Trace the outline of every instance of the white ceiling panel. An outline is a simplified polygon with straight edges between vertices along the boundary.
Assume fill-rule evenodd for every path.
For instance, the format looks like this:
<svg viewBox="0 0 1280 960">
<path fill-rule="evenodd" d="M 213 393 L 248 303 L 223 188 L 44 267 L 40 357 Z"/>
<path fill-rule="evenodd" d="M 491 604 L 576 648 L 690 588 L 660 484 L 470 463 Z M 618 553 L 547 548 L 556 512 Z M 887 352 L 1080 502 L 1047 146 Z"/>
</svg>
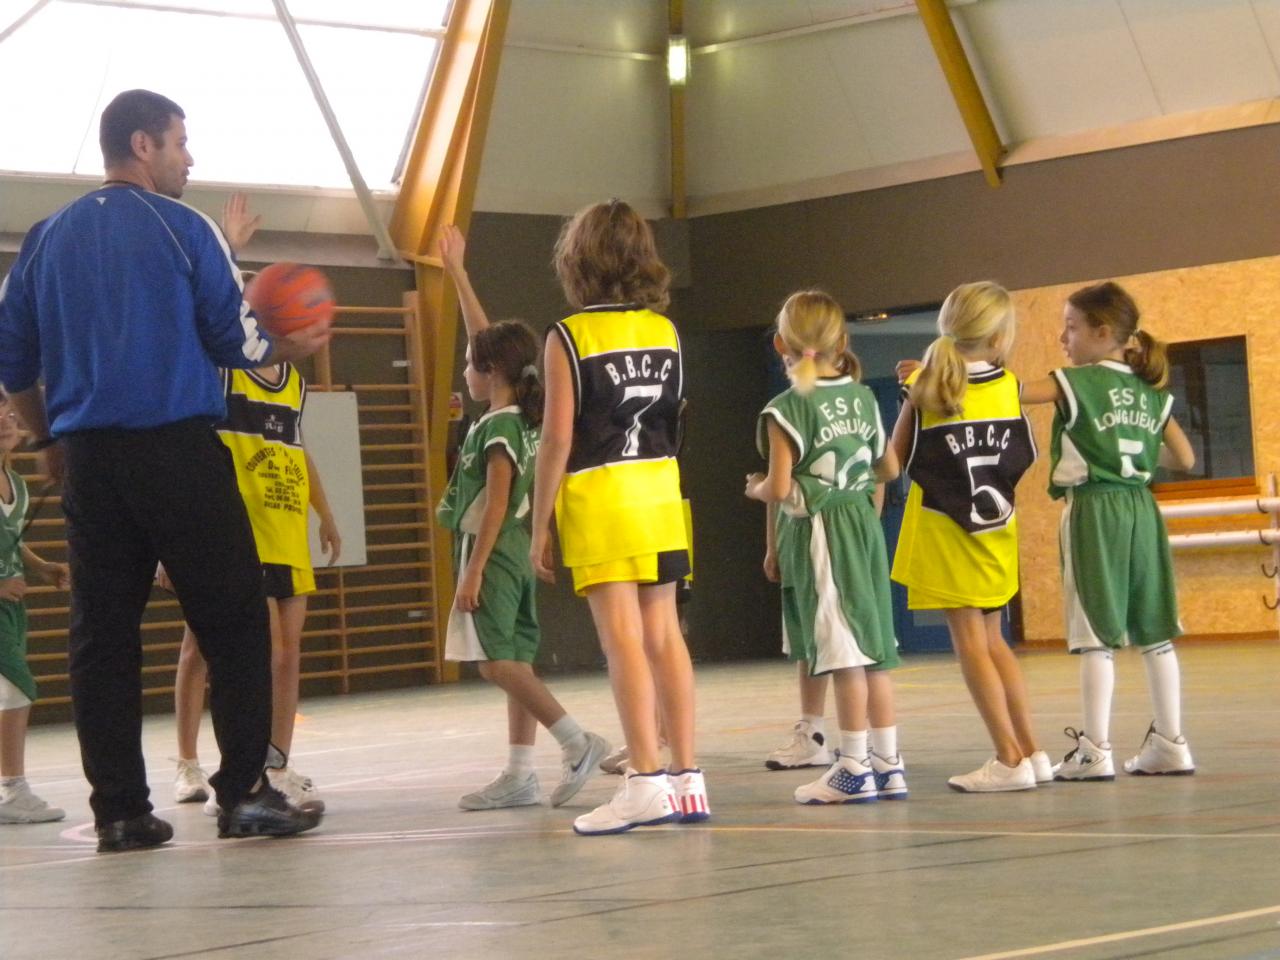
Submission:
<svg viewBox="0 0 1280 960">
<path fill-rule="evenodd" d="M 695 45 L 719 43 L 856 17 L 880 14 L 888 11 L 909 10 L 915 5 L 905 0 L 694 0 L 685 4 L 685 31 Z"/>
<path fill-rule="evenodd" d="M 664 63 L 515 48 L 505 50 L 486 145 L 476 203 L 479 209 L 534 213 L 570 213 L 584 203 L 618 196 L 647 207 L 665 207 L 669 191 L 669 116 Z"/>
<path fill-rule="evenodd" d="M 583 47 L 621 52 L 662 53 L 665 49 L 668 31 L 666 3 L 648 0 L 514 0 L 506 36 L 507 43 L 530 43 Z"/>
<path fill-rule="evenodd" d="M 1004 123 L 1003 135 L 1013 141 L 1108 127 L 1161 114 L 1161 110 L 1136 49 L 1120 6 L 1113 0 L 984 0 L 953 11 L 968 31 L 978 68 L 986 77 Z M 1166 0 L 1166 6 L 1194 2 L 1190 0 Z"/>
<path fill-rule="evenodd" d="M 883 165 L 932 157 L 969 149 L 970 142 L 952 96 L 919 19 L 914 16 L 875 21 L 821 35 L 831 67 L 841 85 L 867 145 L 871 165 Z"/>
<path fill-rule="evenodd" d="M 1199 0 L 1193 3 L 1171 3 L 1166 0 L 1123 0 L 1122 8 L 1163 113 L 1169 114 L 1255 100 L 1280 95 L 1280 74 L 1250 0 Z"/>
<path fill-rule="evenodd" d="M 759 188 L 832 175 L 869 165 L 874 159 L 820 34 L 738 48 L 695 57 L 688 95 L 688 176 L 691 197 Z"/>
</svg>

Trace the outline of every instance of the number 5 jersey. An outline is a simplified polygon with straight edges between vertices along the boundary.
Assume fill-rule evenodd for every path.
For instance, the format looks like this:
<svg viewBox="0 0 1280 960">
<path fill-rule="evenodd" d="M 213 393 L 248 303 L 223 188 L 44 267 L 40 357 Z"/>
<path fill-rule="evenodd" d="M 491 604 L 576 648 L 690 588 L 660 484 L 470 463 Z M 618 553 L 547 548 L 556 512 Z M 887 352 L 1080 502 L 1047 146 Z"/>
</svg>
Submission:
<svg viewBox="0 0 1280 960">
<path fill-rule="evenodd" d="M 683 393 L 683 370 L 678 336 L 670 319 L 635 305 L 590 306 L 553 326 L 565 347 L 571 367 L 575 400 L 573 444 L 557 498 L 557 522 L 564 564 L 571 568 L 688 548 L 677 461 L 679 408 Z"/>
<path fill-rule="evenodd" d="M 1008 602 L 1018 590 L 1017 524 L 1014 508 L 1014 487 L 1037 455 L 1031 428 L 1021 410 L 1020 386 L 1014 374 L 986 363 L 970 363 L 962 412 L 950 418 L 915 408 L 911 448 L 904 469 L 912 482 L 892 569 L 892 578 L 907 586 L 910 609 L 997 608 Z"/>
</svg>

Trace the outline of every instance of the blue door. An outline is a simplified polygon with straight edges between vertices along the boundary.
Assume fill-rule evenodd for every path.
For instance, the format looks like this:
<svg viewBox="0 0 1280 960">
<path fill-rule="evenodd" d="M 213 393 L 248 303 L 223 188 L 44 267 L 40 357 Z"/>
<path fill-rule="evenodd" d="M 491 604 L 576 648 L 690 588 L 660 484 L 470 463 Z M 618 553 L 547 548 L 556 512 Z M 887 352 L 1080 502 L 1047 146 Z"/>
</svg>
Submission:
<svg viewBox="0 0 1280 960">
<path fill-rule="evenodd" d="M 903 653 L 911 653 L 944 651 L 952 649 L 943 611 L 911 611 L 907 609 L 906 588 L 895 582 L 891 584 L 895 630 Z M 902 522 L 909 484 L 904 471 L 898 479 L 886 486 L 882 521 L 890 563 L 895 552 Z M 894 377 L 868 379 L 864 382 L 875 394 L 886 431 L 891 434 L 898 415 L 900 404 L 899 397 L 901 388 Z"/>
</svg>

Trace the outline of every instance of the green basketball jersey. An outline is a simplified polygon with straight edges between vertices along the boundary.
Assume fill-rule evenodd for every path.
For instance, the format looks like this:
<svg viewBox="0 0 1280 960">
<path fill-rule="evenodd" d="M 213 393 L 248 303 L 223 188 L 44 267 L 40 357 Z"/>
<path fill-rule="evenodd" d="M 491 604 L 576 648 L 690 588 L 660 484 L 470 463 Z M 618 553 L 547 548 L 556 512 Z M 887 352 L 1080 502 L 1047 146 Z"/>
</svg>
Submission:
<svg viewBox="0 0 1280 960">
<path fill-rule="evenodd" d="M 504 527 L 523 518 L 529 511 L 534 462 L 538 441 L 538 432 L 525 420 L 517 406 L 513 405 L 486 412 L 472 425 L 463 443 L 456 468 L 437 510 L 437 519 L 446 528 L 467 533 L 477 533 L 486 502 L 485 491 L 488 453 L 491 447 L 498 446 L 510 457 L 515 469 Z"/>
<path fill-rule="evenodd" d="M 1139 378 L 1126 363 L 1104 360 L 1092 365 L 1059 369 L 1052 372 L 1063 395 L 1054 415 L 1052 436 L 1050 494 L 1059 499 L 1068 488 L 1090 483 L 1104 483 L 1137 486 L 1149 485 L 1157 467 L 1164 430 L 1171 413 L 1174 397 Z"/>
<path fill-rule="evenodd" d="M 24 567 L 20 546 L 21 535 L 28 507 L 28 490 L 22 477 L 12 470 L 5 468 L 14 492 L 12 505 L 6 504 L 0 507 L 0 579 L 9 579 L 24 576 Z"/>
<path fill-rule="evenodd" d="M 795 483 L 790 500 L 782 505 L 784 510 L 793 514 L 816 515 L 829 502 L 843 502 L 856 495 L 870 497 L 876 484 L 871 465 L 884 456 L 887 440 L 873 391 L 848 376 L 819 379 L 811 392 L 804 396 L 792 388 L 772 399 L 762 412 L 757 425 L 757 446 L 762 456 L 768 456 L 766 418 L 773 419 L 793 443 L 796 460 L 792 473 Z"/>
</svg>

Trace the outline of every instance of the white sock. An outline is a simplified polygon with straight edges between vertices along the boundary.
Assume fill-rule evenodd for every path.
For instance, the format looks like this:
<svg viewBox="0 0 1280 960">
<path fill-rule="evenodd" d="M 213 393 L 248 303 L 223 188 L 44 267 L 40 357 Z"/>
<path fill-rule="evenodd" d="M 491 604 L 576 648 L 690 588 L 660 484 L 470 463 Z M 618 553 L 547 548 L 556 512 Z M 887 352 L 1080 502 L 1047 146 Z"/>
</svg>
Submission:
<svg viewBox="0 0 1280 960">
<path fill-rule="evenodd" d="M 1177 656 L 1171 642 L 1143 651 L 1143 659 L 1153 709 L 1156 731 L 1168 739 L 1175 740 L 1181 735 L 1180 672 Z"/>
<path fill-rule="evenodd" d="M 896 759 L 898 754 L 897 735 L 897 725 L 880 728 L 871 728 L 869 732 L 869 739 L 871 751 L 884 760 Z"/>
<path fill-rule="evenodd" d="M 866 729 L 859 731 L 840 731 L 840 750 L 841 756 L 861 762 L 867 759 L 868 734 Z"/>
<path fill-rule="evenodd" d="M 824 723 L 824 717 L 820 715 L 814 715 L 804 714 L 801 718 L 803 722 L 808 723 L 812 728 L 815 733 L 825 736 Z"/>
<path fill-rule="evenodd" d="M 535 749 L 533 745 L 509 744 L 509 759 L 504 772 L 521 777 L 526 777 L 533 772 L 534 766 L 533 762 Z"/>
<path fill-rule="evenodd" d="M 586 738 L 577 721 L 567 713 L 547 729 L 558 743 L 566 754 L 576 761 L 581 755 L 586 746 Z"/>
<path fill-rule="evenodd" d="M 1084 733 L 1098 746 L 1104 749 L 1109 748 L 1109 726 L 1115 678 L 1113 653 L 1109 650 L 1089 650 L 1081 653 L 1081 681 Z"/>
</svg>

